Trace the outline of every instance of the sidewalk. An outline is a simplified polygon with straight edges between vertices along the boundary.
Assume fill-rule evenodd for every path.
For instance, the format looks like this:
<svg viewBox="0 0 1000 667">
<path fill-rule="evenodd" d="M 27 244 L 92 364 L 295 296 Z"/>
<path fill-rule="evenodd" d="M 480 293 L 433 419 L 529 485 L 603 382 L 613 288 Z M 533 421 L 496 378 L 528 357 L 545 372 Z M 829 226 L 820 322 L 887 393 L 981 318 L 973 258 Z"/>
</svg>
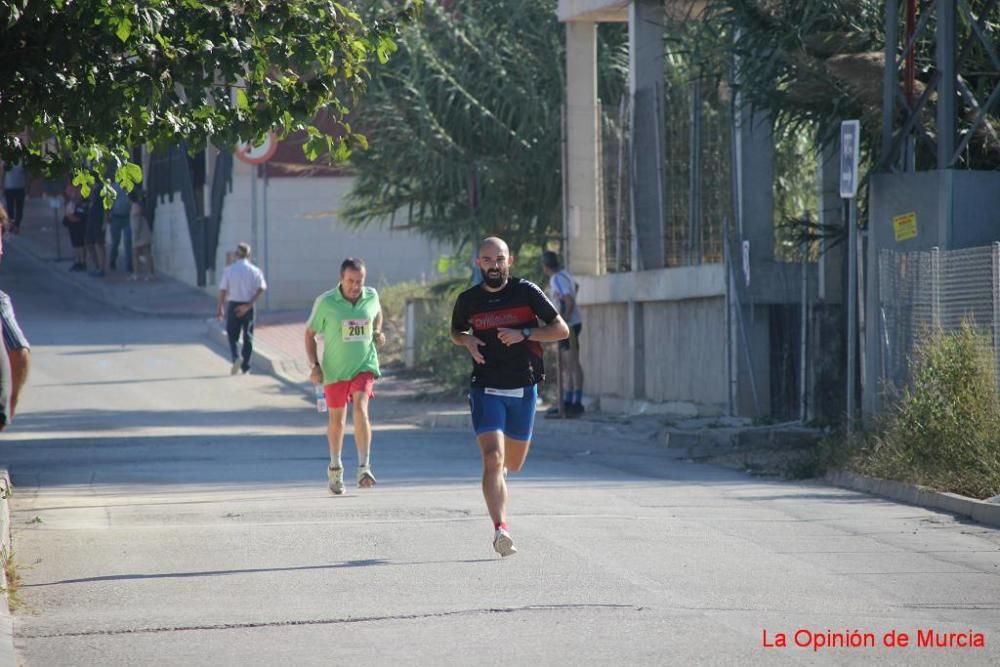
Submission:
<svg viewBox="0 0 1000 667">
<path fill-rule="evenodd" d="M 91 277 L 85 272 L 69 272 L 73 254 L 67 230 L 61 224 L 62 210 L 53 212 L 45 198 L 29 198 L 25 204 L 25 212 L 20 235 L 8 234 L 5 238 L 5 251 L 21 251 L 40 262 L 49 264 L 53 276 L 60 281 L 110 305 L 139 314 L 172 317 L 210 317 L 214 312 L 214 295 L 163 275 L 157 276 L 153 281 L 131 281 L 124 270 L 110 272 L 103 278 Z"/>
</svg>

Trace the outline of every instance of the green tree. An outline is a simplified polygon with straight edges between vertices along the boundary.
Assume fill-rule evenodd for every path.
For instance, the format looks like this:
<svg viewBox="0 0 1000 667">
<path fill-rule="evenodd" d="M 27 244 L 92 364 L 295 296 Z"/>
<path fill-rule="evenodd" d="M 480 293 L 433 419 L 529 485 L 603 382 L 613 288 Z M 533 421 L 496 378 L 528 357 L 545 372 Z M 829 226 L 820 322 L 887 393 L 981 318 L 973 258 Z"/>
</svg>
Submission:
<svg viewBox="0 0 1000 667">
<path fill-rule="evenodd" d="M 426 5 L 422 22 L 404 27 L 398 57 L 377 73 L 358 111 L 372 139 L 371 147 L 352 160 L 358 175 L 345 213 L 349 221 L 360 226 L 402 213 L 409 225 L 434 238 L 460 244 L 489 233 L 501 234 L 515 251 L 525 243 L 540 244 L 561 234 L 561 102 L 565 96 L 563 28 L 557 21 L 555 0 L 460 0 Z M 623 30 L 604 33 L 600 58 L 605 99 L 616 99 L 613 88 L 625 85 L 621 62 Z"/>
<path fill-rule="evenodd" d="M 863 151 L 869 158 L 877 154 L 881 139 L 882 85 L 885 62 L 885 3 L 879 0 L 708 0 L 702 27 L 712 35 L 727 35 L 727 41 L 705 40 L 711 48 L 722 48 L 734 56 L 736 85 L 748 103 L 771 112 L 779 132 L 785 133 L 815 125 L 821 145 L 836 139 L 842 119 L 861 118 Z M 970 40 L 962 69 L 963 81 L 982 103 L 989 97 L 996 84 L 995 57 L 977 40 Z M 1000 120 L 995 113 L 977 131 L 962 164 L 968 168 L 995 169 L 1000 165 Z M 935 76 L 933 27 L 937 16 L 932 16 L 927 29 L 917 41 L 915 94 L 919 97 Z M 968 0 L 967 6 L 975 16 L 985 18 L 985 33 L 996 38 L 1000 7 L 994 0 Z M 923 126 L 933 128 L 936 94 L 920 114 Z M 919 168 L 934 167 L 935 153 L 924 146 L 917 156 Z M 960 34 L 972 31 L 965 12 L 957 13 Z M 921 12 L 931 12 L 933 8 L 921 6 Z"/>
<path fill-rule="evenodd" d="M 384 64 L 396 47 L 393 40 L 399 24 L 421 1 L 395 4 L 404 8 L 363 20 L 350 6 L 328 0 L 142 0 L 109 2 L 105 0 L 0 0 L 0 158 L 22 162 L 34 172 L 52 174 L 74 169 L 76 182 L 89 186 L 96 175 L 111 173 L 127 187 L 142 177 L 138 167 L 128 161 L 132 147 L 145 143 L 159 148 L 182 140 L 202 146 L 208 139 L 225 146 L 259 137 L 272 128 L 282 134 L 305 129 L 310 137 L 304 148 L 309 157 L 347 158 L 351 148 L 366 144 L 344 119 L 370 75 L 370 67 L 376 59 Z M 312 123 L 319 110 L 327 110 L 339 124 L 335 134 L 325 134 Z"/>
</svg>

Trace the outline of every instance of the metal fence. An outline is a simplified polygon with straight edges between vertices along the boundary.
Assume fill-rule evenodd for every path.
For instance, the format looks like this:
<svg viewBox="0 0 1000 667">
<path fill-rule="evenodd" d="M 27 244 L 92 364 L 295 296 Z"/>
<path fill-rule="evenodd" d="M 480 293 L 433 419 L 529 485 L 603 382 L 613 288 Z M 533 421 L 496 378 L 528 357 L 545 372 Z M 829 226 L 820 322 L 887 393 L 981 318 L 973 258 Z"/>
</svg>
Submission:
<svg viewBox="0 0 1000 667">
<path fill-rule="evenodd" d="M 731 114 L 728 102 L 721 99 L 719 90 L 706 91 L 698 82 L 667 86 L 657 111 L 663 117 L 664 137 L 663 145 L 632 146 L 629 123 L 632 101 L 627 97 L 614 104 L 603 104 L 601 112 L 601 190 L 603 199 L 605 268 L 608 272 L 630 271 L 632 266 L 631 242 L 634 231 L 631 219 L 632 207 L 630 170 L 634 164 L 632 151 L 657 151 L 664 165 L 663 233 L 665 250 L 664 266 L 673 267 L 723 261 L 723 220 L 732 218 L 731 173 Z"/>
<path fill-rule="evenodd" d="M 917 344 L 933 332 L 958 330 L 966 320 L 992 341 L 995 367 L 1000 378 L 1000 242 L 989 246 L 951 251 L 936 249 L 901 253 L 890 250 L 880 250 L 878 258 L 879 280 L 879 304 L 882 388 L 891 396 L 896 395 L 908 384 L 910 360 Z"/>
</svg>

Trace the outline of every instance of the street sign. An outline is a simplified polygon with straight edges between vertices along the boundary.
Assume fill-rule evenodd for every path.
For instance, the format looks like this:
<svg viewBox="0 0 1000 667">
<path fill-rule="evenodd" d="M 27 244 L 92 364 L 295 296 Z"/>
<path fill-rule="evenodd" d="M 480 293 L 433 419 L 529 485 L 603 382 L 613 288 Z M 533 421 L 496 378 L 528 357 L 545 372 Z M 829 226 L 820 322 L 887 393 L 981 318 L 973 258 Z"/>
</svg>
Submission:
<svg viewBox="0 0 1000 667">
<path fill-rule="evenodd" d="M 842 121 L 840 137 L 840 197 L 852 199 L 857 195 L 859 177 L 858 172 L 860 141 L 860 124 L 858 120 Z"/>
<path fill-rule="evenodd" d="M 274 154 L 277 149 L 278 143 L 278 139 L 274 132 L 268 132 L 265 136 L 261 143 L 254 145 L 244 142 L 237 145 L 235 156 L 240 160 L 246 163 L 254 165 L 259 165 L 267 162 Z"/>
</svg>

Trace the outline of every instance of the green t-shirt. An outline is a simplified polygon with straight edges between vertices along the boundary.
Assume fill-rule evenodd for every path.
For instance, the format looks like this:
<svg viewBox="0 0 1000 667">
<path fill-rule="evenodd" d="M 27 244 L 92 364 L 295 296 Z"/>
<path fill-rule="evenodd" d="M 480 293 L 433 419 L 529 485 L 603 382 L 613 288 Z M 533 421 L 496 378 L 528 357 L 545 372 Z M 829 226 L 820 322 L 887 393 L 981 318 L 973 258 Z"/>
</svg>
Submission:
<svg viewBox="0 0 1000 667">
<path fill-rule="evenodd" d="M 308 328 L 323 335 L 324 349 L 320 364 L 325 384 L 349 380 L 363 372 L 372 372 L 376 377 L 380 376 L 377 352 L 373 338 L 373 329 L 376 317 L 380 311 L 380 304 L 377 292 L 373 287 L 364 287 L 361 296 L 355 304 L 345 299 L 339 285 L 316 299 L 307 324 Z"/>
</svg>

